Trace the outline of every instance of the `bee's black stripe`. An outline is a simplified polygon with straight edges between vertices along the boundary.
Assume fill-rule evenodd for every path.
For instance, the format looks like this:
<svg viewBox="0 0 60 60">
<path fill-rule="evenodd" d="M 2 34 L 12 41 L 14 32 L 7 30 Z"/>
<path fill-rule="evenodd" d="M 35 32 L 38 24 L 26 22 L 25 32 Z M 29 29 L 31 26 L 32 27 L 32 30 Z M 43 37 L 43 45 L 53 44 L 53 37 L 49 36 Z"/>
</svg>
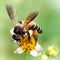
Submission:
<svg viewBox="0 0 60 60">
<path fill-rule="evenodd" d="M 29 30 L 33 29 L 31 30 L 37 30 L 39 32 L 37 33 L 42 33 L 42 29 L 37 25 L 33 25 Z"/>
<path fill-rule="evenodd" d="M 37 30 L 39 32 L 37 33 L 42 33 L 42 30 L 39 26 Z"/>
</svg>

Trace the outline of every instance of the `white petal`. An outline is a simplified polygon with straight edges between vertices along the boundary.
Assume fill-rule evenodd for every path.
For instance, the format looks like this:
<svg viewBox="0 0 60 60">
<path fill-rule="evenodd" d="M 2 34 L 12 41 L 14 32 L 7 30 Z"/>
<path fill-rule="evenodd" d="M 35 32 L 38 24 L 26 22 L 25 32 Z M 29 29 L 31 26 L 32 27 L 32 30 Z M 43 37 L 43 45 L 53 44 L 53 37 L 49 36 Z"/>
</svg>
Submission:
<svg viewBox="0 0 60 60">
<path fill-rule="evenodd" d="M 16 42 L 18 41 L 14 40 L 15 43 L 18 43 Z"/>
<path fill-rule="evenodd" d="M 14 29 L 13 27 L 10 31 L 10 32 L 13 36 L 14 33 L 13 31 Z"/>
<path fill-rule="evenodd" d="M 39 56 L 38 52 L 36 50 L 32 50 L 30 53 L 31 55 L 35 57 Z"/>
<path fill-rule="evenodd" d="M 37 52 L 38 51 L 41 51 L 43 49 L 40 44 L 37 43 L 35 48 Z"/>
<path fill-rule="evenodd" d="M 25 51 L 21 49 L 23 48 L 18 47 L 20 48 L 17 48 L 17 49 L 14 53 L 20 54 L 24 52 Z"/>
</svg>

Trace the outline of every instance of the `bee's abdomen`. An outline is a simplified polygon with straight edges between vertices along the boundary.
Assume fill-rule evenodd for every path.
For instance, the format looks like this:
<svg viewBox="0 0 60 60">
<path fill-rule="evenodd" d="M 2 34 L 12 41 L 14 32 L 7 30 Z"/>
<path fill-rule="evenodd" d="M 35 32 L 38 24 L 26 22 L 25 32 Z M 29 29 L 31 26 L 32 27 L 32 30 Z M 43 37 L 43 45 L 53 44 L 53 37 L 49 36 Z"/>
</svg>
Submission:
<svg viewBox="0 0 60 60">
<path fill-rule="evenodd" d="M 34 25 L 29 29 L 36 30 L 38 31 L 38 33 L 42 33 L 42 29 L 37 25 Z"/>
<path fill-rule="evenodd" d="M 42 30 L 39 26 L 37 29 L 38 33 L 42 33 Z"/>
</svg>

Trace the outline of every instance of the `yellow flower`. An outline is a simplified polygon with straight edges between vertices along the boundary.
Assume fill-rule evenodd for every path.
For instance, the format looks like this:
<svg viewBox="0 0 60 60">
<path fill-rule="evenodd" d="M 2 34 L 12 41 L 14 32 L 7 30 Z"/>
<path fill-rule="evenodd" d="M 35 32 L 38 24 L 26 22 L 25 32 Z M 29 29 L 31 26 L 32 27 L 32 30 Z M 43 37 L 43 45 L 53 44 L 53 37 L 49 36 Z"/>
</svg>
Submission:
<svg viewBox="0 0 60 60">
<path fill-rule="evenodd" d="M 24 51 L 29 52 L 32 56 L 36 57 L 40 55 L 41 53 L 42 48 L 40 44 L 39 46 L 38 40 L 35 40 L 31 33 L 33 32 L 30 31 L 31 36 L 29 37 L 31 37 L 29 41 L 28 39 L 28 35 L 25 35 L 24 38 L 22 38 L 18 41 L 15 42 L 19 45 L 17 46 L 19 46 L 14 53 L 20 54 L 24 52 Z M 12 35 L 15 34 L 13 32 L 13 28 L 11 31 Z"/>
</svg>

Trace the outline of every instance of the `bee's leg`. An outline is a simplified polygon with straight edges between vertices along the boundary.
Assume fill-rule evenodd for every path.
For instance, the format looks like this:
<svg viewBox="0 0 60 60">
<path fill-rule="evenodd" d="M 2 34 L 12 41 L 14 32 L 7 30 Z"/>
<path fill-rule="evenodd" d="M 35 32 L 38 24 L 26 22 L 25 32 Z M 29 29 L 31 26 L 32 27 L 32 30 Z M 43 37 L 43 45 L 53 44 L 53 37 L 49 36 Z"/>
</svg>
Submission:
<svg viewBox="0 0 60 60">
<path fill-rule="evenodd" d="M 28 39 L 30 42 L 30 34 L 27 30 Z"/>
<path fill-rule="evenodd" d="M 36 35 L 35 34 L 34 38 L 37 42 L 38 39 L 38 36 Z"/>
<path fill-rule="evenodd" d="M 30 34 L 31 33 L 27 32 L 28 36 L 29 41 L 30 39 Z"/>
<path fill-rule="evenodd" d="M 20 36 L 18 35 L 12 35 L 12 38 L 17 41 L 20 40 Z"/>
<path fill-rule="evenodd" d="M 24 39 L 25 32 L 22 32 L 21 37 Z"/>
<path fill-rule="evenodd" d="M 24 37 L 23 32 L 20 36 L 24 39 Z"/>
<path fill-rule="evenodd" d="M 33 35 L 34 38 L 37 42 L 38 38 L 38 31 L 36 30 L 34 30 Z"/>
</svg>

